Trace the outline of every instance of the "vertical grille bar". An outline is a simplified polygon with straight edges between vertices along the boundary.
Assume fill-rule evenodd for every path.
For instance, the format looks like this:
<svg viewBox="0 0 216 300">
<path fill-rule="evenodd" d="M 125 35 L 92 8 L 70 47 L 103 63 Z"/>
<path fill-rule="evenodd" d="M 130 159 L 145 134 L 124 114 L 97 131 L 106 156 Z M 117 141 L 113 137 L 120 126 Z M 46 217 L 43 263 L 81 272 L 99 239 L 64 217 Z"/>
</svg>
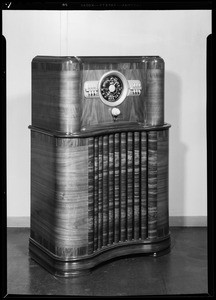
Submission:
<svg viewBox="0 0 216 300">
<path fill-rule="evenodd" d="M 88 252 L 89 254 L 93 252 L 94 242 L 94 141 L 93 137 L 90 137 L 88 141 L 89 152 L 88 164 L 89 180 L 88 189 L 89 211 L 88 233 L 88 241 L 89 239 L 88 248 Z"/>
<path fill-rule="evenodd" d="M 103 246 L 106 246 L 108 243 L 108 136 L 104 136 L 103 139 L 103 181 Z"/>
<path fill-rule="evenodd" d="M 98 137 L 95 137 L 94 142 L 94 181 L 94 250 L 97 250 L 98 248 L 98 184 L 98 180 L 99 178 L 98 173 L 99 167 L 98 169 L 99 162 L 98 147 Z M 90 173 L 89 175 L 89 181 L 90 179 Z"/>
<path fill-rule="evenodd" d="M 99 161 L 98 170 L 99 168 L 98 177 L 98 248 L 101 248 L 102 246 L 103 225 L 103 138 L 101 135 L 99 138 L 99 147 L 98 151 Z"/>
<path fill-rule="evenodd" d="M 147 180 L 146 174 L 147 172 L 147 147 L 146 132 L 141 132 L 141 145 L 140 149 L 141 153 L 140 165 L 141 169 L 141 179 L 140 177 L 141 183 L 141 200 L 140 198 L 141 204 L 141 239 L 145 239 L 147 236 L 147 192 L 146 194 Z"/>
<path fill-rule="evenodd" d="M 120 138 L 121 143 L 120 147 L 121 151 L 120 160 L 120 179 L 121 193 L 120 202 L 121 200 L 120 206 L 121 204 L 121 221 L 120 228 L 121 226 L 120 232 L 121 234 L 120 239 L 121 241 L 125 241 L 126 239 L 126 229 L 127 225 L 126 220 L 126 208 L 127 210 L 126 201 L 127 193 L 126 174 L 126 133 L 121 133 L 121 140 Z"/>
<path fill-rule="evenodd" d="M 153 238 L 157 237 L 157 132 L 148 132 L 148 236 L 149 238 Z"/>
<path fill-rule="evenodd" d="M 127 139 L 127 240 L 132 240 L 133 226 L 133 136 L 132 132 L 128 132 Z"/>
<path fill-rule="evenodd" d="M 139 239 L 140 233 L 140 225 L 139 227 L 140 219 L 140 173 L 140 136 L 139 132 L 134 132 L 134 206 L 133 204 L 134 208 L 134 239 Z"/>
<path fill-rule="evenodd" d="M 114 208 L 115 212 L 114 213 L 115 217 L 114 234 L 114 240 L 115 242 L 119 242 L 119 234 L 120 230 L 119 221 L 120 223 L 119 216 L 119 211 L 120 207 L 119 203 L 120 201 L 119 188 L 119 151 L 120 153 L 119 146 L 120 145 L 119 140 L 120 134 L 118 133 L 116 133 L 114 137 L 114 148 L 115 152 L 114 154 L 115 158 L 114 163 L 114 203 Z"/>
<path fill-rule="evenodd" d="M 109 145 L 109 172 L 108 176 L 109 188 L 109 240 L 108 238 L 109 244 L 112 244 L 114 240 L 113 235 L 114 228 L 113 225 L 114 219 L 113 215 L 114 205 L 113 206 L 114 200 L 114 191 L 113 193 L 114 185 L 114 141 L 113 143 L 114 138 L 113 134 L 110 134 L 108 139 Z"/>
</svg>

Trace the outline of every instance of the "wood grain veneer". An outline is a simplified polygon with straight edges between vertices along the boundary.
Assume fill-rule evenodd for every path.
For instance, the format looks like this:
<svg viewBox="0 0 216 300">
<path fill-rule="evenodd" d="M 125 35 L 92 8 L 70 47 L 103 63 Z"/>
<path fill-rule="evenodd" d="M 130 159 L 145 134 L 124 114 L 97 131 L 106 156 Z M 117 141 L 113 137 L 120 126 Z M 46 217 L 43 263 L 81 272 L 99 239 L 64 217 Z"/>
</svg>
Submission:
<svg viewBox="0 0 216 300">
<path fill-rule="evenodd" d="M 145 124 L 154 126 L 155 125 L 164 125 L 164 62 L 162 58 L 158 57 L 145 57 L 146 82 L 145 86 L 146 112 Z"/>
<path fill-rule="evenodd" d="M 65 132 L 75 132 L 80 130 L 80 116 L 81 112 L 80 107 L 80 65 L 75 57 L 58 59 L 60 58 L 50 58 L 46 60 L 42 57 L 37 57 L 32 60 L 32 125 L 41 128 Z"/>
<path fill-rule="evenodd" d="M 87 232 L 88 226 L 88 149 L 87 140 L 83 139 L 63 139 L 53 138 L 44 134 L 32 132 L 31 137 L 31 228 L 31 237 L 41 244 L 54 254 L 60 257 L 72 257 L 82 255 L 87 253 L 88 236 Z"/>
</svg>

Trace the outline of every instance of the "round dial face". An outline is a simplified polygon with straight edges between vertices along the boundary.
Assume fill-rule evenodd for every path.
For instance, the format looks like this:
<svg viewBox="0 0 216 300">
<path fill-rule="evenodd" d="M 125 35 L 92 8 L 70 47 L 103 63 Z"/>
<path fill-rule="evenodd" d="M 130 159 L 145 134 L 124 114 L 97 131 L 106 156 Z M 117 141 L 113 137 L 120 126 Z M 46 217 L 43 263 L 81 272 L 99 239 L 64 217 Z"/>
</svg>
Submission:
<svg viewBox="0 0 216 300">
<path fill-rule="evenodd" d="M 100 91 L 102 96 L 105 100 L 109 102 L 113 102 L 117 101 L 120 97 L 122 93 L 123 89 L 123 83 L 121 79 L 116 75 L 112 74 L 105 77 L 102 81 L 100 87 Z"/>
</svg>

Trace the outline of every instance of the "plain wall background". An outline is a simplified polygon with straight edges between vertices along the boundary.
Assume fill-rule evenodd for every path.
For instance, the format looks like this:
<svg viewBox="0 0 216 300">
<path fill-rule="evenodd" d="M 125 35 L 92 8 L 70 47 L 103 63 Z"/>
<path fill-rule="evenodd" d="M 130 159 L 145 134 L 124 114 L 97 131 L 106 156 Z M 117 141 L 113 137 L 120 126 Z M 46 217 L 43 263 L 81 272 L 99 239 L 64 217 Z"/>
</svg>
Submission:
<svg viewBox="0 0 216 300">
<path fill-rule="evenodd" d="M 172 125 L 170 130 L 169 189 L 169 216 L 207 216 L 207 168 L 206 145 L 206 38 L 211 32 L 211 10 L 160 10 L 147 11 L 140 11 L 3 11 L 3 31 L 7 44 L 7 179 L 7 213 L 9 217 L 30 217 L 30 131 L 27 126 L 31 124 L 31 59 L 37 55 L 65 56 L 138 55 L 160 55 L 165 61 L 165 121 Z"/>
</svg>

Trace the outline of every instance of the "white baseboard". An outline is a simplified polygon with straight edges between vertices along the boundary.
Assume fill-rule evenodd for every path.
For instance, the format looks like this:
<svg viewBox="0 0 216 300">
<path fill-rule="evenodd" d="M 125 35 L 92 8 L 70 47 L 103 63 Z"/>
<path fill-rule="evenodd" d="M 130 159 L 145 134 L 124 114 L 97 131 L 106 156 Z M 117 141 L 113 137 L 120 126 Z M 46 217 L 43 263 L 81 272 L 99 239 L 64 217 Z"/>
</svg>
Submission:
<svg viewBox="0 0 216 300">
<path fill-rule="evenodd" d="M 30 227 L 30 217 L 7 217 L 7 227 Z"/>
<path fill-rule="evenodd" d="M 205 216 L 170 216 L 169 219 L 169 226 L 173 227 L 177 226 L 175 227 L 206 227 L 207 225 L 207 217 Z M 30 227 L 30 217 L 7 217 L 7 227 Z"/>
</svg>

